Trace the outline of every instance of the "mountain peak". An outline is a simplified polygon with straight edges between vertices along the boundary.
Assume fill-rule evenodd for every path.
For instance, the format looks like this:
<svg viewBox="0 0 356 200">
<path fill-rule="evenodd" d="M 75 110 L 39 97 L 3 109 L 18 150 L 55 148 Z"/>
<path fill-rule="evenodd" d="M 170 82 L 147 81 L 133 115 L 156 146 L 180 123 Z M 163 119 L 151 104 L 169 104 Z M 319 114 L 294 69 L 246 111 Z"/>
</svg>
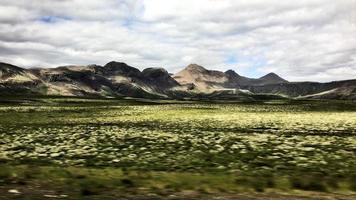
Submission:
<svg viewBox="0 0 356 200">
<path fill-rule="evenodd" d="M 125 63 L 121 62 L 112 61 L 108 63 L 103 67 L 107 74 L 108 73 L 114 75 L 122 74 L 123 75 L 139 75 L 141 71 L 136 68 L 130 66 Z"/>
<path fill-rule="evenodd" d="M 272 72 L 270 73 L 269 73 L 259 78 L 259 80 L 261 80 L 265 81 L 269 83 L 284 83 L 288 82 L 288 81 L 280 77 L 280 76 L 273 72 Z"/>
<path fill-rule="evenodd" d="M 198 90 L 205 91 L 213 89 L 219 89 L 223 88 L 224 83 L 228 80 L 227 76 L 223 72 L 214 70 L 208 70 L 201 66 L 196 64 L 191 64 L 186 67 L 186 68 L 179 72 L 174 75 L 173 77 L 176 81 L 182 85 L 193 84 Z"/>
<path fill-rule="evenodd" d="M 144 75 L 145 76 L 156 77 L 165 76 L 169 76 L 169 73 L 163 68 L 147 68 L 142 71 L 142 72 Z"/>
<path fill-rule="evenodd" d="M 114 61 L 110 61 L 110 62 L 103 66 L 106 68 L 114 68 L 127 67 L 128 65 L 126 63 Z"/>
<path fill-rule="evenodd" d="M 197 64 L 190 64 L 183 70 L 186 70 L 194 72 L 203 72 L 208 70 L 203 67 Z"/>
<path fill-rule="evenodd" d="M 275 78 L 282 78 L 276 74 L 277 73 L 271 72 L 259 78 L 261 79 L 268 78 L 268 77 Z"/>
<path fill-rule="evenodd" d="M 270 76 L 279 77 L 276 73 L 272 72 L 269 73 L 264 76 Z"/>
<path fill-rule="evenodd" d="M 240 75 L 238 74 L 234 71 L 235 70 L 230 69 L 224 72 L 224 73 L 231 77 L 237 77 Z"/>
</svg>

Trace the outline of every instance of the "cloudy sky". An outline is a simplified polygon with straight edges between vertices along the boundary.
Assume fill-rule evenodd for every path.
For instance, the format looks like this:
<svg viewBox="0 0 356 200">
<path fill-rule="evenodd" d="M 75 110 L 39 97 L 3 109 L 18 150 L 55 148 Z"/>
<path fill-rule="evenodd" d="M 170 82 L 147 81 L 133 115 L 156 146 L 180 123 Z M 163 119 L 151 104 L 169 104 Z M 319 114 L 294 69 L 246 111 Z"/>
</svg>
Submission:
<svg viewBox="0 0 356 200">
<path fill-rule="evenodd" d="M 326 81 L 356 78 L 356 0 L 207 0 L 36 0 L 0 0 L 0 61 L 12 63 L 24 67 L 52 67 L 71 64 L 104 64 L 112 60 L 122 61 L 141 69 L 148 67 L 164 67 L 173 73 L 190 63 L 197 63 L 211 69 L 224 70 L 233 69 L 242 75 L 258 77 L 270 72 L 275 72 L 289 80 L 296 81 L 306 80 L 315 81 Z"/>
</svg>

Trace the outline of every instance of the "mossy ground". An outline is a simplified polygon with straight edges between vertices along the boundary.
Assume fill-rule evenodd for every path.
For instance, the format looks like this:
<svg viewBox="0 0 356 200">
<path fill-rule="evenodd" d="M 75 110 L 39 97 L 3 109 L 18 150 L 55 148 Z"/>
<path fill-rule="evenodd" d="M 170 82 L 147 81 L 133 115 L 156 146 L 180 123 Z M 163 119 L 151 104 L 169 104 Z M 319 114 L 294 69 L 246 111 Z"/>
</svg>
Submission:
<svg viewBox="0 0 356 200">
<path fill-rule="evenodd" d="M 216 195 L 261 194 L 288 193 L 297 195 L 298 191 L 316 191 L 320 195 L 338 193 L 347 199 L 356 189 L 356 103 L 348 101 L 301 101 L 281 100 L 262 102 L 221 102 L 159 101 L 124 99 L 84 99 L 80 98 L 44 97 L 30 98 L 9 97 L 1 99 L 0 110 L 0 190 L 16 188 L 24 193 L 31 191 L 37 194 L 32 199 L 48 194 L 67 199 L 86 198 L 139 198 L 150 195 L 154 198 L 163 198 L 173 195 L 184 198 L 198 198 L 202 195 L 206 198 Z M 7 193 L 6 198 L 17 197 Z"/>
</svg>

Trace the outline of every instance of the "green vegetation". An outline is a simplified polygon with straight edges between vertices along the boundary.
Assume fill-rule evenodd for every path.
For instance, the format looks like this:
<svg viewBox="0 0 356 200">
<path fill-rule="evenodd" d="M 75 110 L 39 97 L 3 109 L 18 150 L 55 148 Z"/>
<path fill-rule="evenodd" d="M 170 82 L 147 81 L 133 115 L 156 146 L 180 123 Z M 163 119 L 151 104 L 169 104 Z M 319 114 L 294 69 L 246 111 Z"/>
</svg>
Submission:
<svg viewBox="0 0 356 200">
<path fill-rule="evenodd" d="M 0 185 L 16 185 L 37 183 L 71 195 L 94 196 L 114 193 L 118 190 L 128 193 L 154 193 L 160 195 L 184 191 L 195 191 L 200 194 L 257 191 L 255 192 L 304 190 L 326 192 L 356 192 L 356 109 L 355 102 L 331 101 L 301 101 L 279 100 L 267 102 L 243 103 L 189 102 L 133 100 L 64 98 L 54 97 L 29 99 L 7 98 L 0 106 Z"/>
</svg>

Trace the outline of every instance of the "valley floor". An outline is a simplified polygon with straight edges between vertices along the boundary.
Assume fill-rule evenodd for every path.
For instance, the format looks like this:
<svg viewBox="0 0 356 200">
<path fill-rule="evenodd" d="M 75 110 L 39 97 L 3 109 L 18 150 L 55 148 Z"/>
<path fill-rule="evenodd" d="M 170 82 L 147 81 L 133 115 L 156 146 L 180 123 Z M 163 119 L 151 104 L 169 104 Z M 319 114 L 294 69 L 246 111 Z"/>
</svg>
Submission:
<svg viewBox="0 0 356 200">
<path fill-rule="evenodd" d="M 351 101 L 307 101 L 281 100 L 254 102 L 222 102 L 160 101 L 137 99 L 92 99 L 53 97 L 22 98 L 18 97 L 0 97 L 0 199 L 243 199 L 356 199 L 356 103 Z"/>
</svg>

